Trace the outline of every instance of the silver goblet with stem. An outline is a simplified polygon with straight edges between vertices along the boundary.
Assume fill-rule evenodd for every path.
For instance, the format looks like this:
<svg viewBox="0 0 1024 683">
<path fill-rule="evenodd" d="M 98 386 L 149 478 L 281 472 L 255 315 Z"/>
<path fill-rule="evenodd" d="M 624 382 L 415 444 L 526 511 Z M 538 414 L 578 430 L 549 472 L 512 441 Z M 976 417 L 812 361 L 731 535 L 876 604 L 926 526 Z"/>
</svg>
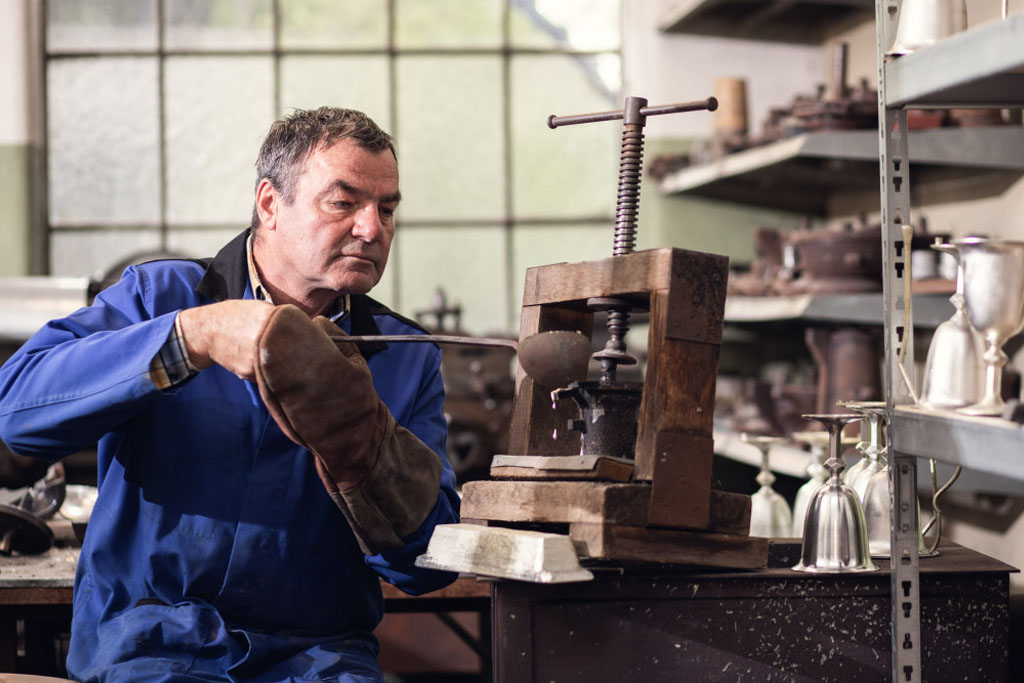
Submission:
<svg viewBox="0 0 1024 683">
<path fill-rule="evenodd" d="M 772 447 L 786 442 L 786 438 L 741 433 L 741 440 L 758 448 L 761 456 L 759 473 L 755 479 L 760 485 L 760 489 L 751 495 L 751 513 L 749 534 L 753 536 L 773 538 L 789 536 L 792 528 L 792 513 L 785 498 L 771 487 L 776 479 L 769 468 L 769 454 Z"/>
<path fill-rule="evenodd" d="M 1009 241 L 976 237 L 968 237 L 951 241 L 959 249 L 964 281 L 964 301 L 969 322 L 985 341 L 985 351 L 982 358 L 986 366 L 984 397 L 979 402 L 959 409 L 962 413 L 974 415 L 1000 415 L 1004 408 L 1001 392 L 1002 370 L 1008 359 L 1001 346 L 1024 327 L 1024 242 Z"/>
<path fill-rule="evenodd" d="M 838 573 L 872 571 L 877 569 L 870 557 L 864 516 L 859 499 L 853 489 L 842 482 L 840 475 L 844 467 L 841 450 L 841 432 L 846 424 L 859 420 L 861 416 L 854 414 L 807 414 L 803 418 L 817 421 L 824 425 L 829 434 L 829 455 L 824 465 L 830 475 L 829 480 L 812 497 L 805 516 L 800 560 L 793 570 L 814 573 Z"/>
<path fill-rule="evenodd" d="M 963 266 L 958 245 L 937 243 L 930 248 L 952 256 L 956 261 L 956 292 L 949 298 L 955 309 L 953 316 L 939 325 L 934 332 L 928 349 L 920 403 L 926 407 L 936 409 L 954 409 L 977 403 L 983 395 L 985 383 L 985 368 L 982 361 L 983 351 L 983 340 L 970 324 L 965 310 Z"/>
<path fill-rule="evenodd" d="M 802 431 L 791 434 L 794 440 L 806 444 L 810 447 L 810 460 L 806 469 L 808 479 L 798 490 L 794 498 L 793 513 L 792 537 L 798 537 L 802 536 L 805 514 L 809 503 L 814 493 L 825 484 L 828 474 L 823 465 L 828 444 L 828 433 L 821 431 Z"/>
<path fill-rule="evenodd" d="M 865 492 L 872 476 L 883 469 L 886 464 L 883 432 L 886 416 L 886 403 L 879 401 L 840 401 L 839 405 L 861 415 L 863 419 L 862 424 L 866 423 L 868 428 L 868 439 L 862 450 L 863 458 L 844 477 L 844 481 L 854 489 L 863 506 Z M 852 473 L 855 468 L 856 472 Z"/>
</svg>

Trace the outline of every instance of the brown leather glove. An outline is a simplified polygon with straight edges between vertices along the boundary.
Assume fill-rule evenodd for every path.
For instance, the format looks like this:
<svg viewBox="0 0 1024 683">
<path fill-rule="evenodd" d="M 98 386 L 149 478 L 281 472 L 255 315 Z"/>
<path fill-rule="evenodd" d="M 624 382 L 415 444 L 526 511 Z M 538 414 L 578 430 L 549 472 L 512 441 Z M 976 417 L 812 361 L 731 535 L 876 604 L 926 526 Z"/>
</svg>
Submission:
<svg viewBox="0 0 1024 683">
<path fill-rule="evenodd" d="M 313 453 L 317 472 L 332 498 L 347 518 L 364 552 L 371 554 L 402 545 L 401 538 L 418 528 L 437 502 L 441 465 L 436 454 L 407 430 L 399 426 L 374 390 L 370 369 L 354 344 L 334 344 L 327 336 L 345 334 L 323 316 L 312 321 L 295 305 L 276 306 L 257 338 L 256 380 L 262 397 L 270 413 L 287 436 Z"/>
</svg>

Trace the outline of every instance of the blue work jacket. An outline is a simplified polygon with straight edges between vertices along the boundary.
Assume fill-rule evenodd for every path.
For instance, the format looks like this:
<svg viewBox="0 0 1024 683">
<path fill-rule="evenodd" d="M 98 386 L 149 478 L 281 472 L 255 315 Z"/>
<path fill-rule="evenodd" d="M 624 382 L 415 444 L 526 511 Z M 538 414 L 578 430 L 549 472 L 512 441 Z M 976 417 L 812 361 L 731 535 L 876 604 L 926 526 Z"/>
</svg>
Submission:
<svg viewBox="0 0 1024 683">
<path fill-rule="evenodd" d="M 256 386 L 215 365 L 170 390 L 159 391 L 150 379 L 150 362 L 169 336 L 178 310 L 230 298 L 251 298 L 243 232 L 211 261 L 166 260 L 130 267 L 117 284 L 101 292 L 92 305 L 44 326 L 0 370 L 0 436 L 14 452 L 52 461 L 98 443 L 98 496 L 81 552 L 74 587 L 74 611 L 68 669 L 76 679 L 114 681 L 259 680 L 380 680 L 376 641 L 372 634 L 382 615 L 381 578 L 414 595 L 450 584 L 455 574 L 416 568 L 413 560 L 424 551 L 435 524 L 459 521 L 454 473 L 445 456 L 444 392 L 440 372 L 441 350 L 434 344 L 364 345 L 376 390 L 397 421 L 435 451 L 443 466 L 440 491 L 433 511 L 401 548 L 365 557 L 345 520 L 316 474 L 311 453 L 286 438 L 265 408 Z M 367 296 L 352 296 L 351 312 L 341 326 L 354 334 L 409 334 L 419 330 Z"/>
</svg>

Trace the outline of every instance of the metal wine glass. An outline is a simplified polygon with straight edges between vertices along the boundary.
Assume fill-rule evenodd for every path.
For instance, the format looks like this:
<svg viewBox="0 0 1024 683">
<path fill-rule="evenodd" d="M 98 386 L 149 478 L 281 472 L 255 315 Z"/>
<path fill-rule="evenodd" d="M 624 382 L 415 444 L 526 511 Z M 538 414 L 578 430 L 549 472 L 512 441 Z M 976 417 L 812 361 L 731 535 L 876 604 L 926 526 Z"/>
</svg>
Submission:
<svg viewBox="0 0 1024 683">
<path fill-rule="evenodd" d="M 985 393 L 981 401 L 958 410 L 971 415 L 1000 415 L 1004 408 L 1001 392 L 1002 369 L 1008 359 L 1001 346 L 1024 327 L 1024 242 L 1009 241 L 975 237 L 968 237 L 952 241 L 959 249 L 963 268 L 965 305 L 970 324 L 983 338 L 986 346 L 983 359 L 986 365 Z"/>
<path fill-rule="evenodd" d="M 756 478 L 761 487 L 751 497 L 751 513 L 749 534 L 752 536 L 772 538 L 789 536 L 792 528 L 792 513 L 786 499 L 771 487 L 776 478 L 769 469 L 769 455 L 772 447 L 786 442 L 786 438 L 748 434 L 744 432 L 740 436 L 741 440 L 758 448 L 761 454 L 760 471 Z"/>
<path fill-rule="evenodd" d="M 957 263 L 956 291 L 949 299 L 955 309 L 955 313 L 935 329 L 929 346 L 925 366 L 920 404 L 933 409 L 956 409 L 976 403 L 983 395 L 985 383 L 985 367 L 982 361 L 983 340 L 969 323 L 965 309 L 963 268 L 958 244 L 932 244 L 931 248 L 954 257 Z"/>
<path fill-rule="evenodd" d="M 854 490 L 842 482 L 840 475 L 844 467 L 841 451 L 841 435 L 844 425 L 862 418 L 856 414 L 805 414 L 803 418 L 817 421 L 824 425 L 829 434 L 829 456 L 824 465 L 830 475 L 829 480 L 814 494 L 807 508 L 802 538 L 801 559 L 793 570 L 814 573 L 838 573 L 872 571 L 877 569 L 870 557 L 864 517 L 860 502 Z"/>
</svg>

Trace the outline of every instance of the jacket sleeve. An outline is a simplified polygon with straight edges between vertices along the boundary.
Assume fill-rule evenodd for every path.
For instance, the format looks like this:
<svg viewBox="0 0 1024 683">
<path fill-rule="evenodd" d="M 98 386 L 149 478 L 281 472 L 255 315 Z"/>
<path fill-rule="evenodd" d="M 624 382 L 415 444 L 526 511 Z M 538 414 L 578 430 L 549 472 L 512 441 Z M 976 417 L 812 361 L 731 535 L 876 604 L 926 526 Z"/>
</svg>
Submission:
<svg viewBox="0 0 1024 683">
<path fill-rule="evenodd" d="M 460 502 L 454 471 L 446 456 L 447 427 L 444 412 L 445 393 L 440 370 L 441 350 L 435 349 L 432 355 L 432 362 L 422 377 L 414 411 L 410 416 L 402 416 L 399 423 L 436 453 L 441 462 L 441 474 L 437 502 L 418 529 L 403 538 L 404 544 L 401 548 L 386 550 L 377 555 L 367 557 L 367 564 L 387 581 L 407 593 L 416 595 L 439 589 L 453 582 L 458 576 L 454 573 L 416 567 L 414 559 L 425 552 L 434 528 L 438 524 L 458 523 Z"/>
<path fill-rule="evenodd" d="M 139 412 L 147 402 L 160 396 L 149 375 L 150 362 L 167 338 L 173 326 L 176 310 L 155 315 L 154 289 L 147 273 L 132 266 L 118 283 L 100 293 L 93 305 L 81 309 L 64 318 L 49 322 L 20 348 L 0 369 L 0 437 L 13 452 L 53 461 L 96 443 L 99 438 Z"/>
</svg>

